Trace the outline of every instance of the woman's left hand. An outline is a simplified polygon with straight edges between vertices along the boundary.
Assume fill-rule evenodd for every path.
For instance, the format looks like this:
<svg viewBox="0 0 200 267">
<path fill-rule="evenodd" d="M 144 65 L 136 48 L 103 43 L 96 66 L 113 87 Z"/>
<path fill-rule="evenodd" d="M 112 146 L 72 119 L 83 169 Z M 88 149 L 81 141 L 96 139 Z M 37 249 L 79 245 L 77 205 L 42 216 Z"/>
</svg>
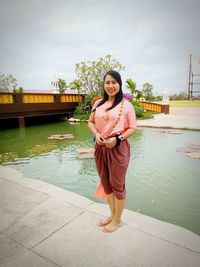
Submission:
<svg viewBox="0 0 200 267">
<path fill-rule="evenodd" d="M 106 140 L 104 140 L 104 143 L 107 148 L 112 149 L 114 147 L 115 147 L 117 141 L 115 137 L 112 137 Z"/>
</svg>

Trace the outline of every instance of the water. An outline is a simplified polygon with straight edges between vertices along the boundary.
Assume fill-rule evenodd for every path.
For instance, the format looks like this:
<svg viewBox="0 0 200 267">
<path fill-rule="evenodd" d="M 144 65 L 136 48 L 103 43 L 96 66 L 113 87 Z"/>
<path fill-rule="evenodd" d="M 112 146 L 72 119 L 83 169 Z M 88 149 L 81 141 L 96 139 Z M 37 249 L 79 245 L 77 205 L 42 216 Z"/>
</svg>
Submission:
<svg viewBox="0 0 200 267">
<path fill-rule="evenodd" d="M 189 142 L 199 142 L 200 138 L 200 133 L 193 131 L 182 131 L 181 135 L 167 134 L 163 129 L 144 128 L 140 128 L 134 136 L 130 138 L 131 152 L 131 159 L 127 175 L 127 208 L 171 223 L 179 225 L 200 235 L 200 173 L 199 160 L 187 157 L 185 153 L 175 151 L 177 147 L 184 147 L 188 146 Z M 0 130 L 0 164 L 13 167 L 23 173 L 24 176 L 44 181 L 80 194 L 98 202 L 92 195 L 97 185 L 98 177 L 93 159 L 78 159 L 76 149 L 83 147 L 93 147 L 92 139 L 86 123 L 82 123 L 78 125 L 71 125 L 65 122 L 54 123 L 29 127 L 23 130 L 18 129 Z M 70 133 L 75 135 L 75 139 L 71 140 L 48 140 L 48 136 L 55 134 L 63 134 Z"/>
</svg>

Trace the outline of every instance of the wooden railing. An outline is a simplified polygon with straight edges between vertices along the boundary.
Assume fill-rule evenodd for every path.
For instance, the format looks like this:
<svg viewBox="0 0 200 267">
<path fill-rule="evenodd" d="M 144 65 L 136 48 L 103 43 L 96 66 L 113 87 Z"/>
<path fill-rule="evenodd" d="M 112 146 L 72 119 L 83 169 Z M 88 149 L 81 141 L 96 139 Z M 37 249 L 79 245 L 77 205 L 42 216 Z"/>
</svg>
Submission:
<svg viewBox="0 0 200 267">
<path fill-rule="evenodd" d="M 75 103 L 80 102 L 83 97 L 83 95 L 71 94 L 58 94 L 30 93 L 17 94 L 7 93 L 0 93 L 0 104 L 13 104 L 16 102 L 17 96 L 22 96 L 22 101 L 19 102 L 28 104 L 33 103 L 54 103 L 55 101 L 55 97 L 60 98 L 60 102 L 64 103 L 69 102 Z"/>
<path fill-rule="evenodd" d="M 27 104 L 34 103 L 53 103 L 54 101 L 54 95 L 49 95 L 51 94 L 47 95 L 33 94 L 23 94 L 22 97 L 22 102 Z"/>
<path fill-rule="evenodd" d="M 13 99 L 13 94 L 4 93 L 0 93 L 0 104 L 12 104 L 14 102 Z"/>
<path fill-rule="evenodd" d="M 159 103 L 150 102 L 144 101 L 140 101 L 140 102 L 142 106 L 145 110 L 159 113 L 169 114 L 169 104 Z"/>
</svg>

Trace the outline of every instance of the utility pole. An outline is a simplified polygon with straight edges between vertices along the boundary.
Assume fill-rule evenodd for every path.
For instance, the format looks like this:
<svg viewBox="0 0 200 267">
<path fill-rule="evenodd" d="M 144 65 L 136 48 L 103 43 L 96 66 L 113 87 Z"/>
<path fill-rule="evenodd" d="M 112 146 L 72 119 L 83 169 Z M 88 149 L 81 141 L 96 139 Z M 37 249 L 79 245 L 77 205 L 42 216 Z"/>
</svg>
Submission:
<svg viewBox="0 0 200 267">
<path fill-rule="evenodd" d="M 191 80 L 192 66 L 192 56 L 190 53 L 189 62 L 189 71 L 188 86 L 188 94 L 187 95 L 189 101 L 190 98 L 191 90 L 190 86 L 191 88 Z"/>
<path fill-rule="evenodd" d="M 188 100 L 193 98 L 193 94 L 195 93 L 199 94 L 200 93 L 200 89 L 195 90 L 193 89 L 193 85 L 199 85 L 200 83 L 200 82 L 194 82 L 194 78 L 199 77 L 200 77 L 200 74 L 194 74 L 192 70 L 192 56 L 190 53 L 189 64 L 189 70 L 188 85 L 188 89 L 187 96 Z"/>
</svg>

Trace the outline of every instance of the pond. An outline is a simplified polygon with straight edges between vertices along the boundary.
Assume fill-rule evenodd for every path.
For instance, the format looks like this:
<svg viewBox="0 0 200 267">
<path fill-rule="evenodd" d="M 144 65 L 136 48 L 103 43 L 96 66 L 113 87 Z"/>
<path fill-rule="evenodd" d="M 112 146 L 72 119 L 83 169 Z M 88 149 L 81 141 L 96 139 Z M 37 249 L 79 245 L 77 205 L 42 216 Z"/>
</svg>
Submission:
<svg viewBox="0 0 200 267">
<path fill-rule="evenodd" d="M 185 153 L 176 151 L 176 147 L 187 147 L 190 142 L 199 142 L 200 138 L 200 133 L 195 131 L 182 131 L 178 134 L 163 129 L 147 128 L 139 128 L 136 134 L 130 138 L 131 152 L 131 159 L 127 175 L 127 199 L 126 208 L 130 209 L 161 220 L 181 226 L 194 232 L 200 235 L 200 168 L 199 159 L 189 158 Z M 41 180 L 80 194 L 98 202 L 100 201 L 92 196 L 97 184 L 98 178 L 95 166 L 94 159 L 78 159 L 77 148 L 89 147 L 93 146 L 91 134 L 86 123 L 74 124 L 72 125 L 65 121 L 40 125 L 30 126 L 25 129 L 8 129 L 0 131 L 0 164 L 13 167 L 21 172 L 27 177 Z M 75 139 L 65 140 L 49 140 L 48 137 L 54 134 L 64 134 L 69 133 L 75 135 Z"/>
</svg>

